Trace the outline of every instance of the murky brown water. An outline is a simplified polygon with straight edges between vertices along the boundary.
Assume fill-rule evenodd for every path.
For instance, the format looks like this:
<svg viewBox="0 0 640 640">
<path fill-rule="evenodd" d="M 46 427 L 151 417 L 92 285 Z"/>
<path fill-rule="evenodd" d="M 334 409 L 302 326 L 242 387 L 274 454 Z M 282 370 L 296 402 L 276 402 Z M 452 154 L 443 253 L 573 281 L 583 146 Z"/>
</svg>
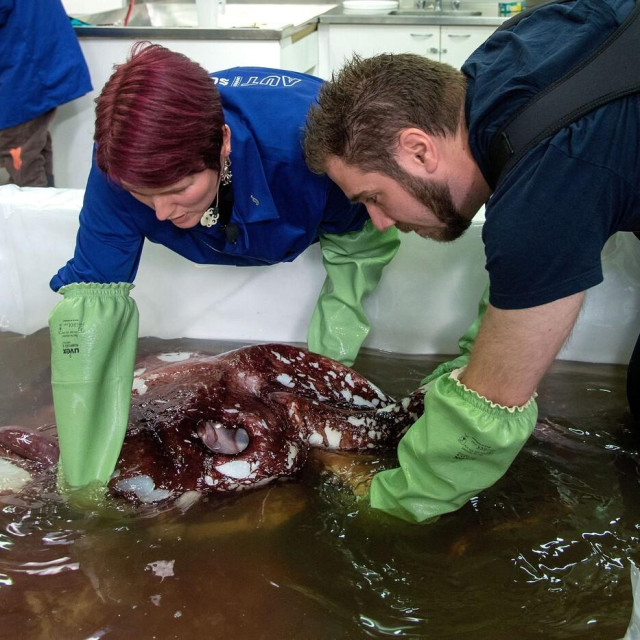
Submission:
<svg viewBox="0 0 640 640">
<path fill-rule="evenodd" d="M 276 485 L 217 506 L 205 500 L 183 512 L 176 507 L 162 511 L 117 509 L 101 512 L 74 508 L 53 494 L 25 501 L 0 496 L 0 638 L 67 640 L 91 638 L 209 638 L 225 640 L 328 640 L 389 637 L 447 639 L 622 638 L 633 606 L 628 561 L 635 558 L 640 526 L 638 444 L 624 399 L 624 367 L 558 362 L 539 390 L 540 415 L 559 425 L 530 440 L 504 479 L 462 509 L 428 526 L 411 526 L 361 507 L 319 473 L 308 470 L 299 482 Z M 28 337 L 0 333 L 0 424 L 42 425 L 51 420 L 47 332 Z M 365 353 L 356 367 L 392 395 L 405 395 L 440 359 Z M 166 341 L 143 339 L 139 353 L 192 349 L 220 352 L 240 345 L 186 340 Z"/>
</svg>

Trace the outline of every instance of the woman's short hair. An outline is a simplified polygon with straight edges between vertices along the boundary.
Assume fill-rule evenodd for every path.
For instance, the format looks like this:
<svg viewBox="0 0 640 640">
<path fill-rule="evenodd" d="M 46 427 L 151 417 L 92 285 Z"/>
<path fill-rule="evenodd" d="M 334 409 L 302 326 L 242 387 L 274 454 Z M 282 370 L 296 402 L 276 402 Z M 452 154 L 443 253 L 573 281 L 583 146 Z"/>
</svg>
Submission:
<svg viewBox="0 0 640 640">
<path fill-rule="evenodd" d="M 139 42 L 134 44 L 127 62 L 114 66 L 115 70 L 96 100 L 96 121 L 94 138 L 97 148 L 97 164 L 114 182 L 149 188 L 162 187 L 177 182 L 187 176 L 206 169 L 220 170 L 220 158 L 223 135 L 224 116 L 219 92 L 207 71 L 184 55 L 150 43 Z"/>
<path fill-rule="evenodd" d="M 449 65 L 412 54 L 383 54 L 364 59 L 356 55 L 321 88 L 316 105 L 312 107 L 308 115 L 304 142 L 305 158 L 310 169 L 317 173 L 324 173 L 327 159 L 333 155 L 346 163 L 366 171 L 376 171 L 394 176 L 397 169 L 394 154 L 401 130 L 414 127 L 433 135 L 454 135 L 459 127 L 466 88 L 466 80 L 463 74 Z"/>
</svg>

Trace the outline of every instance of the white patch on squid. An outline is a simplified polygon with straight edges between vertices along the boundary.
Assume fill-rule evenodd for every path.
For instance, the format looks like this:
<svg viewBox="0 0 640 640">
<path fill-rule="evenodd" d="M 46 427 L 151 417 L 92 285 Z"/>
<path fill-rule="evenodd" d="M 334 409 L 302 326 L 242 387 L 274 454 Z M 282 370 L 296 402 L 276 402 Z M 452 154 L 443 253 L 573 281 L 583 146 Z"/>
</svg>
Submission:
<svg viewBox="0 0 640 640">
<path fill-rule="evenodd" d="M 279 352 L 275 351 L 272 350 L 272 354 L 276 357 L 276 359 L 286 364 L 291 364 L 291 362 L 281 354 Z"/>
<path fill-rule="evenodd" d="M 340 393 L 348 403 L 352 401 L 352 393 L 347 389 L 342 389 Z"/>
<path fill-rule="evenodd" d="M 242 377 L 246 377 L 245 388 L 246 390 L 255 395 L 259 395 L 260 385 L 261 381 L 259 377 L 255 376 L 246 376 L 242 373 Z"/>
<path fill-rule="evenodd" d="M 145 475 L 141 475 L 136 477 L 122 479 L 117 482 L 115 487 L 118 491 L 125 492 L 133 492 L 140 501 L 146 503 L 155 502 L 172 497 L 173 492 L 168 490 L 155 488 L 155 484 L 151 477 Z"/>
<path fill-rule="evenodd" d="M 369 420 L 365 417 L 360 417 L 350 416 L 347 418 L 347 422 L 352 425 L 356 427 L 360 427 L 367 426 Z"/>
<path fill-rule="evenodd" d="M 397 404 L 389 404 L 377 410 L 380 413 L 394 413 L 398 411 L 398 407 Z"/>
<path fill-rule="evenodd" d="M 252 465 L 247 461 L 241 460 L 234 460 L 215 467 L 216 470 L 223 475 L 236 479 L 249 479 L 254 473 L 254 469 L 252 469 Z"/>
<path fill-rule="evenodd" d="M 353 380 L 351 373 L 347 373 L 344 379 L 344 380 L 349 386 L 353 387 L 355 386 Z"/>
<path fill-rule="evenodd" d="M 308 443 L 312 446 L 319 446 L 323 444 L 324 440 L 321 434 L 317 432 L 313 432 L 308 438 Z"/>
<path fill-rule="evenodd" d="M 192 357 L 193 353 L 189 352 L 168 352 L 157 356 L 158 359 L 164 362 L 178 362 L 186 360 Z"/>
<path fill-rule="evenodd" d="M 321 393 L 319 391 L 312 382 L 308 382 L 308 383 L 305 388 L 312 390 L 318 397 L 318 401 L 322 402 L 329 399 L 329 397 L 324 395 Z M 318 402 L 313 400 L 313 404 L 318 404 Z"/>
<path fill-rule="evenodd" d="M 184 513 L 192 506 L 198 502 L 203 495 L 198 491 L 193 490 L 185 491 L 185 492 L 177 498 L 174 504 L 176 506 Z"/>
<path fill-rule="evenodd" d="M 368 437 L 372 440 L 379 440 L 381 436 L 381 433 L 377 431 L 371 430 L 369 430 L 368 433 Z"/>
<path fill-rule="evenodd" d="M 336 448 L 340 447 L 341 435 L 342 435 L 340 431 L 336 429 L 330 427 L 326 427 L 324 430 L 326 435 L 329 447 Z"/>
<path fill-rule="evenodd" d="M 370 408 L 374 408 L 375 406 L 372 402 L 360 396 L 356 395 L 354 395 L 352 399 L 353 403 L 357 406 L 361 406 Z"/>
<path fill-rule="evenodd" d="M 330 375 L 334 378 L 336 378 L 338 377 L 335 371 L 331 370 L 329 370 L 328 373 Z"/>
<path fill-rule="evenodd" d="M 204 477 L 204 481 L 207 486 L 213 486 L 214 484 L 214 482 L 213 478 L 209 475 L 205 475 Z"/>
<path fill-rule="evenodd" d="M 30 473 L 5 459 L 0 458 L 0 491 L 7 491 L 16 492 L 20 491 L 31 478 Z"/>
<path fill-rule="evenodd" d="M 239 410 L 235 408 L 227 408 L 223 410 L 226 413 L 235 414 L 239 413 Z"/>
<path fill-rule="evenodd" d="M 286 468 L 290 470 L 293 466 L 298 452 L 298 448 L 295 444 L 291 444 L 288 452 L 286 464 Z"/>
<path fill-rule="evenodd" d="M 281 384 L 286 387 L 290 388 L 294 388 L 295 387 L 295 383 L 293 382 L 291 377 L 287 374 L 281 374 L 277 376 L 276 380 Z"/>
<path fill-rule="evenodd" d="M 310 366 L 314 368 L 319 369 L 320 367 L 319 363 L 315 362 L 310 362 L 309 365 Z"/>
<path fill-rule="evenodd" d="M 137 377 L 134 377 L 132 385 L 132 391 L 136 392 L 139 395 L 144 395 L 148 389 L 145 380 Z"/>
</svg>

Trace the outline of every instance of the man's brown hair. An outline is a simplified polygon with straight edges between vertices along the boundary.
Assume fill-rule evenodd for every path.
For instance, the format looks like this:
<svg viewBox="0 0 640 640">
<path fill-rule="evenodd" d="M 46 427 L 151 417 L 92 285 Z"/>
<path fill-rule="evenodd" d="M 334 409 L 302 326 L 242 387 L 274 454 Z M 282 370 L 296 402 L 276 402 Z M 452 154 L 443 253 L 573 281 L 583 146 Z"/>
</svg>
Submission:
<svg viewBox="0 0 640 640">
<path fill-rule="evenodd" d="M 407 128 L 418 128 L 432 135 L 454 135 L 459 127 L 466 87 L 466 79 L 462 73 L 449 65 L 412 54 L 383 54 L 364 59 L 356 55 L 321 88 L 316 105 L 309 111 L 305 133 L 304 148 L 307 164 L 313 172 L 324 173 L 328 156 L 336 156 L 346 163 L 366 171 L 377 171 L 392 176 L 396 174 L 397 165 L 394 158 L 394 151 L 401 131 Z"/>
</svg>

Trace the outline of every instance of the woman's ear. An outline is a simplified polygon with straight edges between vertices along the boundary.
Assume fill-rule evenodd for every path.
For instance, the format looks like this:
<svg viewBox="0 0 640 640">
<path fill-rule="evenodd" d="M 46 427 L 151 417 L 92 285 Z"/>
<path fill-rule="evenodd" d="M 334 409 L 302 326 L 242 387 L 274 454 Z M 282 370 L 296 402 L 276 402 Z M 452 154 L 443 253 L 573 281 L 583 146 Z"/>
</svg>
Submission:
<svg viewBox="0 0 640 640">
<path fill-rule="evenodd" d="M 227 157 L 231 152 L 231 131 L 229 126 L 225 124 L 223 127 L 223 136 L 221 152 L 221 156 Z"/>
<path fill-rule="evenodd" d="M 403 130 L 400 134 L 398 144 L 398 152 L 401 160 L 408 164 L 421 169 L 427 173 L 432 173 L 436 170 L 438 163 L 438 150 L 433 137 L 422 130 L 417 128 L 409 128 Z"/>
</svg>

